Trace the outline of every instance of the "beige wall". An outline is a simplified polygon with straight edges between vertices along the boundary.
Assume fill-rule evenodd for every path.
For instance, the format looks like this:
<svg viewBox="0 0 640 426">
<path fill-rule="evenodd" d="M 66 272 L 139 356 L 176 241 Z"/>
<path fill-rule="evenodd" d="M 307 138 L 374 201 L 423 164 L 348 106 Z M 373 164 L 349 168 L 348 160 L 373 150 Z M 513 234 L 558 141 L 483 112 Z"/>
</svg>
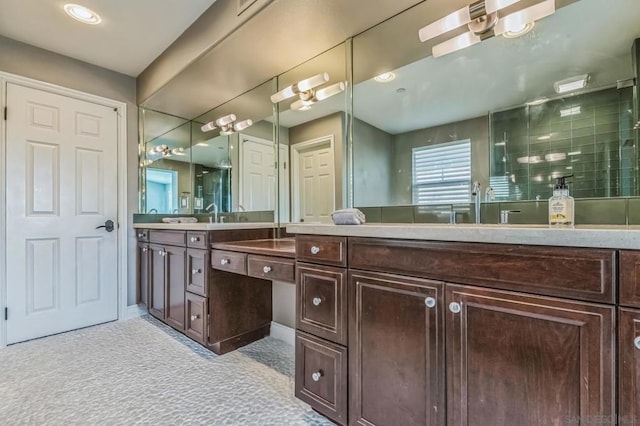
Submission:
<svg viewBox="0 0 640 426">
<path fill-rule="evenodd" d="M 137 166 L 138 134 L 138 111 L 136 103 L 136 82 L 134 78 L 29 45 L 0 36 L 0 71 L 6 72 L 100 96 L 127 103 L 127 177 L 128 181 L 127 198 L 127 217 L 131 220 L 133 213 L 137 211 L 138 201 L 138 170 Z M 128 304 L 135 304 L 135 234 L 130 226 L 127 235 L 129 265 L 128 263 Z"/>
<path fill-rule="evenodd" d="M 396 135 L 394 137 L 394 151 L 393 198 L 390 205 L 412 205 L 412 148 L 417 147 L 467 139 L 471 139 L 471 181 L 479 181 L 484 189 L 489 186 L 489 129 L 488 116 L 476 118 Z M 355 157 L 354 163 L 358 163 L 358 157 Z"/>
<path fill-rule="evenodd" d="M 353 142 L 354 168 L 353 172 L 354 206 L 360 207 L 389 205 L 392 201 L 393 161 L 393 151 L 394 147 L 392 135 L 354 117 L 353 122 Z"/>
</svg>

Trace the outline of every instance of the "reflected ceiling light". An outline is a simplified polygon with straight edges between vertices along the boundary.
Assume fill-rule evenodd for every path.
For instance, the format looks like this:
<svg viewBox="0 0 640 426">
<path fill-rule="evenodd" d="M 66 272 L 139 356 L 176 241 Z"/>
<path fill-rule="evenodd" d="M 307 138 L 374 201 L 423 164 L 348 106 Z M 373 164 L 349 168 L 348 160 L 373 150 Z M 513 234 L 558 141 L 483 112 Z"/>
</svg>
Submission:
<svg viewBox="0 0 640 426">
<path fill-rule="evenodd" d="M 565 153 L 551 153 L 545 155 L 545 160 L 549 162 L 553 162 L 558 161 L 565 160 L 567 156 Z"/>
<path fill-rule="evenodd" d="M 575 106 L 570 108 L 562 109 L 560 112 L 560 117 L 565 117 L 582 114 L 581 113 L 581 106 Z"/>
<path fill-rule="evenodd" d="M 500 141 L 502 142 L 498 142 L 493 145 L 497 146 L 505 146 L 506 144 L 506 142 L 504 141 Z"/>
<path fill-rule="evenodd" d="M 102 21 L 101 17 L 93 11 L 83 6 L 75 4 L 65 4 L 64 7 L 65 12 L 71 17 L 76 20 L 83 23 L 94 25 L 101 23 Z"/>
<path fill-rule="evenodd" d="M 386 72 L 375 77 L 374 80 L 377 82 L 381 83 L 385 83 L 390 82 L 394 80 L 396 76 L 393 72 Z"/>
<path fill-rule="evenodd" d="M 549 99 L 545 97 L 542 97 L 526 103 L 529 106 L 536 106 L 541 105 L 549 101 Z"/>
<path fill-rule="evenodd" d="M 312 105 L 344 91 L 346 87 L 345 82 L 338 82 L 338 83 L 316 90 L 312 90 L 304 94 L 300 93 L 300 99 L 292 103 L 290 107 L 293 110 L 303 111 L 310 109 Z"/>
<path fill-rule="evenodd" d="M 561 94 L 575 91 L 580 90 L 586 88 L 590 77 L 589 74 L 584 74 L 559 81 L 554 83 L 554 89 L 557 93 Z"/>
<path fill-rule="evenodd" d="M 184 150 L 184 148 L 180 147 L 179 147 L 171 150 L 171 155 L 185 156 Z"/>
<path fill-rule="evenodd" d="M 580 155 L 581 153 L 581 151 L 575 151 L 567 153 L 568 156 L 573 156 Z"/>
<path fill-rule="evenodd" d="M 321 73 L 295 83 L 276 93 L 271 96 L 271 100 L 274 104 L 293 97 L 298 94 L 302 94 L 306 92 L 309 92 L 313 89 L 329 81 L 329 74 L 326 72 Z"/>
<path fill-rule="evenodd" d="M 547 135 L 540 136 L 536 139 L 541 140 L 550 140 L 552 136 L 553 135 L 549 134 Z"/>
<path fill-rule="evenodd" d="M 234 133 L 245 129 L 251 126 L 253 122 L 250 118 L 236 123 L 237 118 L 235 114 L 230 114 L 225 116 L 221 117 L 200 127 L 202 132 L 206 132 L 211 131 L 217 128 L 221 129 L 220 130 L 220 135 L 229 135 Z M 200 145 L 203 146 L 209 146 L 207 145 Z"/>
<path fill-rule="evenodd" d="M 419 37 L 422 42 L 427 41 L 453 30 L 466 25 L 469 31 L 437 45 L 432 48 L 433 57 L 439 57 L 473 45 L 497 35 L 504 34 L 508 37 L 514 37 L 522 35 L 531 30 L 535 21 L 555 13 L 555 0 L 546 0 L 503 17 L 499 16 L 499 11 L 518 2 L 520 0 L 481 0 L 463 8 L 419 30 Z"/>
<path fill-rule="evenodd" d="M 526 157 L 521 157 L 517 158 L 517 162 L 521 164 L 535 164 L 540 163 L 545 161 L 539 156 L 530 156 L 532 157 L 524 156 Z"/>
<path fill-rule="evenodd" d="M 209 144 L 202 142 L 200 142 L 196 144 L 196 146 L 207 147 L 209 146 Z"/>
<path fill-rule="evenodd" d="M 163 157 L 170 157 L 174 155 L 179 156 L 185 155 L 184 148 L 178 147 L 171 149 L 167 144 L 161 144 L 150 149 L 148 152 L 149 155 L 160 155 Z"/>
</svg>

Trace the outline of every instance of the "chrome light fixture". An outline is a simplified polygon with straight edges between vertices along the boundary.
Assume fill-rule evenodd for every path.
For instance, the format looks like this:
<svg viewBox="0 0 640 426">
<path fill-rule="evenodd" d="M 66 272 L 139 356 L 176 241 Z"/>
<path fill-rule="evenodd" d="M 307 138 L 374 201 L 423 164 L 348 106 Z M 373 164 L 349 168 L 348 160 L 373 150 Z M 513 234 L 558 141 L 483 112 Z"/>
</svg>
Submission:
<svg viewBox="0 0 640 426">
<path fill-rule="evenodd" d="M 590 77 L 589 74 L 584 74 L 559 81 L 554 83 L 554 90 L 559 94 L 580 90 L 586 88 Z"/>
<path fill-rule="evenodd" d="M 324 72 L 298 82 L 272 95 L 271 98 L 272 103 L 276 104 L 280 102 L 298 95 L 299 99 L 291 104 L 291 110 L 308 110 L 314 104 L 344 91 L 346 87 L 344 82 L 340 82 L 317 90 L 317 88 L 330 80 L 328 73 Z"/>
<path fill-rule="evenodd" d="M 184 148 L 180 147 L 175 148 L 171 149 L 165 143 L 160 145 L 156 146 L 148 151 L 148 155 L 161 155 L 162 157 L 181 156 L 185 155 Z"/>
<path fill-rule="evenodd" d="M 434 46 L 432 52 L 434 57 L 439 57 L 473 45 L 492 37 L 506 33 L 511 34 L 522 33 L 523 29 L 540 19 L 555 13 L 555 0 L 546 0 L 503 17 L 499 16 L 499 11 L 520 1 L 521 0 L 480 0 L 430 24 L 419 30 L 419 39 L 424 42 L 466 25 L 469 31 Z"/>
<path fill-rule="evenodd" d="M 221 129 L 220 130 L 220 135 L 229 135 L 234 133 L 245 129 L 251 126 L 253 123 L 251 119 L 247 119 L 236 123 L 237 118 L 235 114 L 230 114 L 225 116 L 221 117 L 200 127 L 202 132 L 206 132 L 211 131 L 217 128 Z"/>
</svg>

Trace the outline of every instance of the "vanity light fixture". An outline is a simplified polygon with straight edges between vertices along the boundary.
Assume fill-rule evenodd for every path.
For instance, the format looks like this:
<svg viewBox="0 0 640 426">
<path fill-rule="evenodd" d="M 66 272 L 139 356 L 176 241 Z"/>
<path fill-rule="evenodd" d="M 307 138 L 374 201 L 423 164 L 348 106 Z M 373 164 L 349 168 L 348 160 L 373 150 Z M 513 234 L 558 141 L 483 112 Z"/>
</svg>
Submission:
<svg viewBox="0 0 640 426">
<path fill-rule="evenodd" d="M 165 144 L 161 144 L 149 150 L 148 153 L 151 155 L 160 155 L 163 157 L 169 157 L 174 155 L 181 156 L 185 155 L 184 148 L 180 147 L 175 148 L 171 149 Z"/>
<path fill-rule="evenodd" d="M 234 133 L 245 129 L 251 126 L 253 123 L 251 119 L 247 119 L 236 123 L 237 118 L 235 114 L 230 114 L 225 116 L 221 117 L 200 127 L 202 132 L 206 132 L 211 131 L 218 128 L 220 129 L 220 135 L 229 135 Z"/>
<path fill-rule="evenodd" d="M 590 77 L 589 74 L 584 74 L 559 81 L 554 83 L 554 90 L 559 94 L 567 93 L 568 92 L 572 92 L 586 88 Z"/>
<path fill-rule="evenodd" d="M 487 39 L 498 35 L 505 34 L 509 37 L 519 36 L 533 28 L 533 22 L 555 13 L 555 0 L 546 0 L 503 17 L 499 16 L 499 11 L 518 2 L 520 0 L 480 0 L 453 13 L 419 30 L 419 37 L 422 43 L 465 25 L 469 31 L 434 46 L 432 52 L 434 57 L 439 57 L 473 45 Z"/>
<path fill-rule="evenodd" d="M 565 153 L 551 153 L 545 155 L 545 160 L 549 162 L 553 162 L 558 161 L 565 160 L 567 156 Z"/>
<path fill-rule="evenodd" d="M 64 9 L 67 14 L 74 19 L 85 24 L 96 25 L 102 22 L 102 20 L 100 16 L 89 8 L 80 5 L 74 4 L 65 4 Z"/>
<path fill-rule="evenodd" d="M 318 90 L 317 91 L 313 90 L 310 91 L 310 97 L 307 97 L 307 95 L 302 96 L 302 93 L 300 99 L 292 103 L 290 108 L 293 110 L 298 110 L 302 111 L 310 109 L 312 105 L 318 102 L 328 98 L 344 91 L 346 87 L 344 82 L 340 82 Z"/>
<path fill-rule="evenodd" d="M 381 83 L 386 83 L 390 82 L 394 80 L 396 76 L 393 72 L 386 72 L 374 77 L 374 81 Z"/>
<path fill-rule="evenodd" d="M 503 37 L 510 39 L 521 37 L 530 32 L 535 26 L 535 22 L 524 23 L 520 28 L 513 28 L 504 32 Z"/>
<path fill-rule="evenodd" d="M 330 80 L 328 73 L 324 72 L 298 82 L 272 95 L 271 98 L 272 103 L 276 104 L 280 102 L 298 95 L 299 99 L 291 104 L 290 109 L 295 110 L 303 111 L 310 109 L 312 105 L 329 97 L 337 94 L 345 90 L 346 86 L 344 82 L 340 82 L 317 90 L 317 88 Z"/>
</svg>

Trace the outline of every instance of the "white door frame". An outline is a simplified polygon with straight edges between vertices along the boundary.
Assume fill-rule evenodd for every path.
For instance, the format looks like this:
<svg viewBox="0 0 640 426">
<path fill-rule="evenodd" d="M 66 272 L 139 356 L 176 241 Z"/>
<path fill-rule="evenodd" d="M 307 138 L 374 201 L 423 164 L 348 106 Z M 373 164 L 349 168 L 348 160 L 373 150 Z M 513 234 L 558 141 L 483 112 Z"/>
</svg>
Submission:
<svg viewBox="0 0 640 426">
<path fill-rule="evenodd" d="M 292 213 L 291 222 L 300 222 L 300 209 L 299 205 L 300 201 L 299 192 L 300 187 L 299 178 L 299 158 L 302 152 L 314 147 L 326 144 L 329 140 L 329 145 L 332 156 L 332 162 L 331 166 L 333 170 L 333 179 L 332 186 L 334 189 L 334 195 L 332 201 L 335 210 L 335 188 L 336 176 L 335 163 L 334 140 L 334 134 L 329 135 L 305 141 L 291 145 L 291 151 L 292 155 L 291 164 L 291 179 L 292 189 L 291 193 L 292 203 Z"/>
<path fill-rule="evenodd" d="M 117 130 L 118 137 L 117 146 L 117 197 L 118 203 L 116 224 L 118 224 L 116 231 L 118 254 L 117 276 L 118 302 L 118 320 L 127 319 L 127 248 L 127 233 L 128 227 L 127 206 L 127 103 L 94 95 L 48 83 L 0 71 L 0 110 L 4 115 L 4 109 L 7 105 L 6 92 L 7 82 L 39 90 L 117 109 L 118 113 Z M 0 305 L 0 348 L 6 347 L 7 327 L 4 312 L 7 303 L 6 246 L 6 209 L 2 207 L 0 211 L 0 272 Z M 0 118 L 0 166 L 3 171 L 0 175 L 0 198 L 2 205 L 6 207 L 6 150 L 7 138 L 6 123 L 3 114 Z M 9 110 L 8 114 L 15 113 Z"/>
</svg>

